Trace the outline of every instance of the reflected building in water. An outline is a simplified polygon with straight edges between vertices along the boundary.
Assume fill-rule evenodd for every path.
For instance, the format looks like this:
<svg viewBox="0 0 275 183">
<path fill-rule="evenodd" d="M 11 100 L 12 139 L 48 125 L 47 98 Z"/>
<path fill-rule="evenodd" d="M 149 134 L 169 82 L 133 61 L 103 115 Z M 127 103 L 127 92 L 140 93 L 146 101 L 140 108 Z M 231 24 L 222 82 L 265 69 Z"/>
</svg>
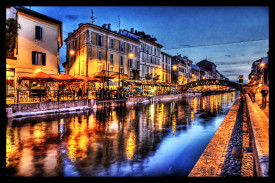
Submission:
<svg viewBox="0 0 275 183">
<path fill-rule="evenodd" d="M 6 164 L 8 176 L 129 176 L 129 171 L 136 175 L 143 175 L 146 167 L 147 159 L 155 154 L 159 149 L 165 138 L 178 138 L 183 130 L 187 132 L 192 128 L 194 122 L 203 114 L 213 116 L 227 113 L 229 109 L 228 105 L 233 103 L 237 96 L 234 92 L 220 95 L 189 98 L 184 98 L 181 100 L 174 100 L 163 102 L 159 102 L 148 104 L 138 104 L 126 107 L 106 108 L 100 110 L 44 116 L 45 117 L 38 117 L 15 119 L 12 124 L 6 128 L 7 135 L 6 142 Z"/>
</svg>

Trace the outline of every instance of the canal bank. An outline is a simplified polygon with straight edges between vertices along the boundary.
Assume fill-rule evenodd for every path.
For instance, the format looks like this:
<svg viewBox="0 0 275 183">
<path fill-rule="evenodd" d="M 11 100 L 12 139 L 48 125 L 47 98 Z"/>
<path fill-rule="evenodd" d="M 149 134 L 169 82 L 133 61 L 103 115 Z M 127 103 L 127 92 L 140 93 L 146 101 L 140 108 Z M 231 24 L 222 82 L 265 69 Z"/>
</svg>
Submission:
<svg viewBox="0 0 275 183">
<path fill-rule="evenodd" d="M 6 110 L 7 118 L 19 117 L 35 115 L 48 114 L 64 112 L 84 110 L 91 109 L 100 109 L 106 107 L 114 107 L 127 105 L 131 105 L 141 103 L 145 103 L 161 101 L 168 100 L 174 100 L 183 97 L 199 96 L 200 94 L 195 95 L 187 94 L 171 94 L 167 95 L 147 96 L 132 97 L 120 99 L 105 100 L 89 99 L 72 100 L 64 101 L 51 101 L 36 103 L 31 103 L 9 104 L 6 105 Z"/>
<path fill-rule="evenodd" d="M 190 173 L 188 177 L 269 177 L 269 120 L 264 113 L 258 106 L 257 104 L 251 101 L 247 94 L 238 98 L 233 105 L 217 131 L 205 150 Z"/>
</svg>

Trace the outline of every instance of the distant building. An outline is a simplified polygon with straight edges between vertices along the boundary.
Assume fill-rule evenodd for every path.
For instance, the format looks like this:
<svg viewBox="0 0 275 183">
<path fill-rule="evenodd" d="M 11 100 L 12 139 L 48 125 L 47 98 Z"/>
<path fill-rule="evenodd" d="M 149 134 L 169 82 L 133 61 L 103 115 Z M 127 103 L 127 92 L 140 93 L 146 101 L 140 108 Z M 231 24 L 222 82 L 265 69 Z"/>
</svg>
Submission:
<svg viewBox="0 0 275 183">
<path fill-rule="evenodd" d="M 192 64 L 192 81 L 196 81 L 200 79 L 200 70 L 199 66 Z"/>
<path fill-rule="evenodd" d="M 209 61 L 205 59 L 201 61 L 196 64 L 198 66 L 208 72 L 208 79 L 215 79 L 217 78 L 217 74 L 216 67 L 217 67 L 214 63 Z"/>
<path fill-rule="evenodd" d="M 140 41 L 140 54 L 141 66 L 140 71 L 141 69 L 140 76 L 140 80 L 152 80 L 152 79 L 156 81 L 160 79 L 163 73 L 162 71 L 161 60 L 161 49 L 163 46 L 157 43 L 156 44 L 157 39 L 152 37 L 149 35 L 145 34 L 145 32 L 141 31 L 134 30 L 134 28 L 131 28 L 131 33 L 139 37 Z"/>
<path fill-rule="evenodd" d="M 63 41 L 62 36 L 62 22 L 53 18 L 47 16 L 28 9 L 21 6 L 10 6 L 6 8 L 6 20 L 17 20 L 19 26 L 18 30 L 18 34 L 14 45 L 9 45 L 10 48 L 6 56 L 6 79 L 7 83 L 6 92 L 7 96 L 13 96 L 17 88 L 18 90 L 19 78 L 20 76 L 33 74 L 38 71 L 42 71 L 48 74 L 53 75 L 58 75 L 60 71 L 59 66 L 59 50 L 62 45 Z M 31 83 L 26 83 L 26 85 L 24 84 L 25 90 L 29 90 Z M 39 83 L 35 83 L 36 85 Z"/>
<path fill-rule="evenodd" d="M 161 69 L 157 70 L 159 71 L 160 79 L 161 82 L 171 83 L 171 68 L 172 56 L 166 53 L 162 52 L 161 53 Z"/>
<path fill-rule="evenodd" d="M 173 72 L 173 66 L 176 65 L 178 69 L 179 70 L 173 73 L 177 75 L 177 72 L 178 72 L 178 76 L 175 77 L 177 78 L 174 78 L 174 83 L 175 81 L 176 83 L 175 79 L 178 80 L 178 85 L 179 84 L 185 84 L 192 81 L 192 62 L 187 56 L 183 56 L 182 58 L 181 54 L 171 57 L 173 58 L 172 69 Z"/>
<path fill-rule="evenodd" d="M 268 56 L 257 60 L 252 63 L 251 67 L 251 71 L 249 75 L 248 76 L 248 84 L 252 84 L 257 86 L 258 85 L 262 84 L 267 85 L 269 85 L 269 52 L 267 52 L 267 54 Z"/>
</svg>

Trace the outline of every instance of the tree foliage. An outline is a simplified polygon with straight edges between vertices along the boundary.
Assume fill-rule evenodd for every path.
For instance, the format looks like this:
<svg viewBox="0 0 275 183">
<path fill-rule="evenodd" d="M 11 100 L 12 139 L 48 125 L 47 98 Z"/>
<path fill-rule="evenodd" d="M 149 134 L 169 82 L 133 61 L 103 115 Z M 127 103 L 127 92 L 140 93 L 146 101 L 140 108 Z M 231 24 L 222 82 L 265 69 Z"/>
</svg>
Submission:
<svg viewBox="0 0 275 183">
<path fill-rule="evenodd" d="M 18 33 L 18 28 L 20 28 L 20 26 L 21 25 L 17 24 L 17 20 L 13 18 L 10 18 L 6 20 L 6 57 L 13 57 L 14 55 L 14 49 L 16 44 L 16 40 Z"/>
</svg>

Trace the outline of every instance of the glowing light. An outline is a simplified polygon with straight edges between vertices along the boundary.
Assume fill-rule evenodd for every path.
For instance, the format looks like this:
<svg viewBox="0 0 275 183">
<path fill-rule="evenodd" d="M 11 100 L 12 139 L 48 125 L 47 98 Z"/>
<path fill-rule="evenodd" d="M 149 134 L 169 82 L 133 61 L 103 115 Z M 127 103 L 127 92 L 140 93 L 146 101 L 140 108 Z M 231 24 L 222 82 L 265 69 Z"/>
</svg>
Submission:
<svg viewBox="0 0 275 183">
<path fill-rule="evenodd" d="M 6 64 L 6 68 L 9 68 L 9 66 L 10 65 Z"/>
<path fill-rule="evenodd" d="M 42 70 L 40 66 L 39 68 L 34 71 L 34 73 L 42 72 Z"/>
<path fill-rule="evenodd" d="M 131 133 L 129 138 L 128 141 L 126 150 L 127 154 L 127 158 L 131 160 L 134 154 L 135 144 L 135 139 L 136 137 Z"/>
<path fill-rule="evenodd" d="M 177 68 L 176 64 L 174 67 L 173 65 L 173 70 L 176 70 Z"/>
<path fill-rule="evenodd" d="M 129 57 L 132 58 L 134 57 L 134 54 L 133 53 L 129 53 Z"/>
<path fill-rule="evenodd" d="M 265 67 L 263 66 L 266 64 L 262 63 L 260 65 L 261 67 Z"/>
<path fill-rule="evenodd" d="M 70 54 L 73 55 L 75 54 L 75 51 L 74 50 L 70 50 Z"/>
</svg>

